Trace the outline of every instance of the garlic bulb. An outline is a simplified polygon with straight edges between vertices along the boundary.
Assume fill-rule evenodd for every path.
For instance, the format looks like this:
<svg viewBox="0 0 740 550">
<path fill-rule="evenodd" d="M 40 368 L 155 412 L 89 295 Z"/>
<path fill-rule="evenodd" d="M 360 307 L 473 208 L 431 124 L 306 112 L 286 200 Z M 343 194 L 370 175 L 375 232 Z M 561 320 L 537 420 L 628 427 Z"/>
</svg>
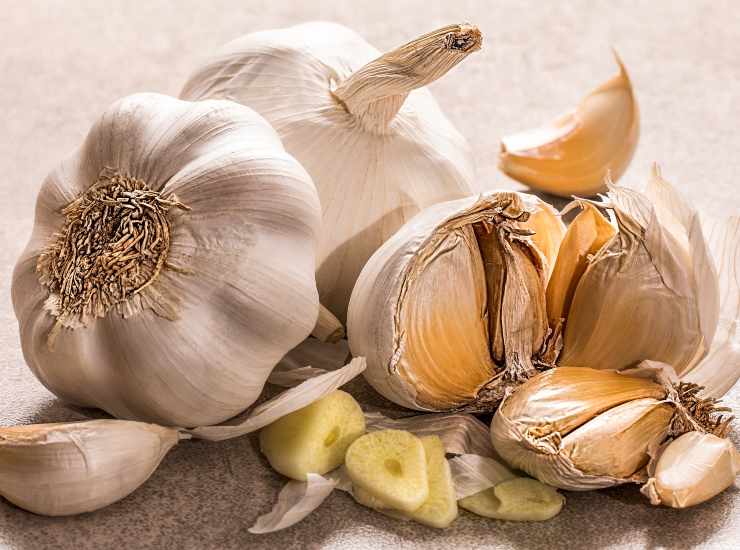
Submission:
<svg viewBox="0 0 740 550">
<path fill-rule="evenodd" d="M 694 385 L 679 385 L 675 387 L 665 383 L 609 371 L 575 367 L 559 367 L 544 372 L 528 380 L 502 402 L 492 421 L 491 434 L 494 449 L 513 467 L 523 470 L 546 484 L 569 490 L 586 490 L 607 487 L 627 482 L 637 482 L 646 480 L 644 468 L 649 462 L 651 454 L 668 435 L 698 429 L 724 435 L 729 421 L 715 414 L 725 410 L 695 396 L 697 389 Z"/>
<path fill-rule="evenodd" d="M 348 321 L 348 336 L 352 354 L 367 357 L 366 379 L 382 395 L 400 405 L 418 410 L 441 411 L 457 409 L 492 410 L 506 388 L 535 373 L 534 363 L 547 352 L 548 336 L 544 288 L 549 262 L 533 240 L 543 227 L 551 230 L 549 240 L 563 235 L 563 226 L 550 207 L 535 197 L 513 192 L 493 191 L 481 195 L 435 205 L 426 209 L 406 224 L 373 255 L 361 273 L 351 298 Z"/>
<path fill-rule="evenodd" d="M 639 108 L 626 70 L 615 51 L 615 56 L 620 73 L 595 89 L 583 99 L 575 110 L 560 117 L 550 124 L 540 128 L 502 138 L 499 168 L 509 176 L 536 189 L 556 195 L 567 197 L 574 195 L 588 196 L 606 190 L 605 179 L 608 175 L 615 181 L 624 173 L 635 151 L 639 136 Z"/>
<path fill-rule="evenodd" d="M 96 510 L 124 498 L 147 480 L 167 453 L 181 437 L 175 429 L 137 422 L 113 420 L 97 420 L 77 423 L 45 424 L 0 428 L 0 495 L 22 508 L 38 514 L 53 516 L 71 515 Z"/>
<path fill-rule="evenodd" d="M 472 159 L 468 144 L 445 117 L 425 85 L 440 77 L 481 46 L 481 34 L 473 25 L 451 25 L 422 36 L 383 55 L 354 32 L 338 24 L 318 22 L 250 34 L 230 43 L 191 76 L 180 95 L 185 99 L 222 98 L 235 100 L 256 110 L 272 124 L 284 142 L 286 150 L 299 160 L 317 184 L 323 212 L 322 232 L 319 245 L 317 283 L 321 300 L 343 323 L 352 288 L 362 268 L 373 252 L 407 220 L 428 205 L 469 195 L 474 192 Z"/>
<path fill-rule="evenodd" d="M 668 363 L 681 375 L 691 369 L 708 351 L 716 330 L 719 307 L 717 275 L 697 214 L 660 175 L 656 166 L 644 194 L 626 188 L 612 187 L 605 202 L 590 204 L 584 201 L 577 201 L 584 209 L 569 227 L 563 240 L 547 290 L 549 319 L 554 327 L 559 320 L 565 321 L 562 351 L 557 361 L 559 365 L 611 369 L 620 369 L 647 359 Z M 607 220 L 593 205 L 607 208 L 613 212 L 613 221 Z"/>
<path fill-rule="evenodd" d="M 25 360 L 42 383 L 60 398 L 78 405 L 102 409 L 119 418 L 153 421 L 164 425 L 195 426 L 215 424 L 239 413 L 255 401 L 276 362 L 310 333 L 318 316 L 318 298 L 314 280 L 316 239 L 321 216 L 318 196 L 309 176 L 283 148 L 276 133 L 258 114 L 243 106 L 227 101 L 187 102 L 156 94 L 134 94 L 115 103 L 96 121 L 81 148 L 47 177 L 39 193 L 33 235 L 14 272 L 12 294 Z"/>
<path fill-rule="evenodd" d="M 684 434 L 669 443 L 662 449 L 656 462 L 652 467 L 651 477 L 641 490 L 650 500 L 652 504 L 662 504 L 676 508 L 683 508 L 695 505 L 710 499 L 732 485 L 740 471 L 740 454 L 729 440 L 712 435 L 693 431 Z"/>
</svg>

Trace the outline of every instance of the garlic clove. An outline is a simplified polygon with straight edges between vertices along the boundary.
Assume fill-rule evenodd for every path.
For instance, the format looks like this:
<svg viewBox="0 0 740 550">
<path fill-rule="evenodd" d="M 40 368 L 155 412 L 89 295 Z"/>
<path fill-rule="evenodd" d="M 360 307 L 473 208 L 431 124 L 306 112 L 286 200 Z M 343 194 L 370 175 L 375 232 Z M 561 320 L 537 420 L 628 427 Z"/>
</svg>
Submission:
<svg viewBox="0 0 740 550">
<path fill-rule="evenodd" d="M 595 194 L 606 190 L 605 179 L 608 174 L 615 182 L 624 173 L 635 151 L 639 136 L 639 108 L 626 70 L 615 51 L 615 56 L 620 73 L 599 86 L 583 99 L 574 111 L 560 117 L 552 123 L 541 128 L 502 138 L 499 166 L 502 171 L 511 177 L 536 189 L 556 195 L 568 197 L 574 195 L 586 196 Z"/>
<path fill-rule="evenodd" d="M 568 316 L 569 309 L 577 286 L 588 265 L 589 257 L 595 254 L 616 234 L 616 230 L 595 206 L 585 202 L 580 204 L 583 209 L 570 224 L 562 240 L 552 274 L 548 282 L 546 296 L 548 315 L 550 326 L 554 328 Z"/>
<path fill-rule="evenodd" d="M 22 508 L 38 514 L 53 516 L 71 515 L 96 510 L 124 498 L 147 480 L 167 453 L 181 437 L 176 429 L 136 422 L 113 420 L 96 420 L 87 422 L 34 425 L 0 428 L 0 495 Z"/>
<path fill-rule="evenodd" d="M 324 474 L 334 469 L 343 463 L 347 449 L 351 443 L 365 432 L 365 419 L 361 408 L 352 396 L 341 390 L 337 390 L 306 407 L 282 417 L 260 431 L 260 447 L 273 468 L 287 477 L 303 481 L 308 473 Z"/>
<path fill-rule="evenodd" d="M 561 452 L 565 453 L 577 468 L 587 474 L 628 478 L 650 461 L 648 452 L 652 445 L 658 445 L 667 436 L 670 423 L 675 411 L 673 405 L 650 398 L 632 400 L 605 411 L 576 429 L 563 438 L 561 445 Z"/>
<path fill-rule="evenodd" d="M 547 267 L 547 279 L 548 281 L 555 265 L 561 243 L 566 233 L 566 228 L 560 215 L 554 207 L 543 201 L 529 200 L 531 212 L 529 219 L 520 225 L 535 232 L 531 237 L 536 249 L 542 253 Z"/>
<path fill-rule="evenodd" d="M 345 458 L 346 470 L 354 485 L 361 488 L 387 506 L 405 512 L 412 512 L 420 507 L 429 496 L 429 486 L 425 451 L 421 440 L 411 433 L 398 430 L 382 430 L 367 434 L 357 439 L 349 448 Z"/>
<path fill-rule="evenodd" d="M 500 483 L 495 486 L 460 500 L 459 506 L 479 516 L 495 519 L 510 521 L 546 521 L 557 515 L 561 510 L 565 502 L 565 498 L 553 488 L 530 478 L 517 477 Z"/>
<path fill-rule="evenodd" d="M 641 491 L 650 498 L 652 504 L 662 504 L 676 508 L 683 508 L 695 505 L 712 498 L 733 484 L 740 471 L 740 454 L 730 440 L 698 432 L 688 432 L 667 444 L 658 458 L 651 478 Z"/>
</svg>

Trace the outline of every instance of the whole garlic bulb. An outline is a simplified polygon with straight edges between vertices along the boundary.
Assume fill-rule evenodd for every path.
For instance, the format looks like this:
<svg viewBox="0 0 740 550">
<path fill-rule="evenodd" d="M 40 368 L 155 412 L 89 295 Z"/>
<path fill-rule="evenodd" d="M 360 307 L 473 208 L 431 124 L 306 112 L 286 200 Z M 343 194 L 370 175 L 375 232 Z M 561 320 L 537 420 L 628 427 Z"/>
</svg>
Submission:
<svg viewBox="0 0 740 550">
<path fill-rule="evenodd" d="M 473 165 L 467 141 L 455 130 L 424 85 L 436 80 L 481 46 L 481 34 L 473 25 L 451 25 L 422 36 L 383 55 L 349 28 L 330 23 L 318 22 L 250 34 L 228 44 L 190 77 L 180 96 L 185 99 L 222 98 L 235 100 L 256 110 L 274 126 L 289 153 L 295 156 L 311 175 L 319 191 L 323 213 L 323 222 L 318 254 L 317 284 L 322 303 L 344 322 L 350 294 L 361 269 L 373 252 L 411 217 L 428 205 L 469 195 L 477 190 L 473 184 Z"/>
<path fill-rule="evenodd" d="M 357 281 L 349 306 L 348 339 L 353 354 L 367 357 L 366 379 L 380 394 L 404 407 L 425 411 L 468 410 L 492 410 L 507 387 L 535 373 L 534 361 L 546 354 L 549 330 L 546 317 L 544 287 L 552 255 L 565 228 L 550 206 L 531 195 L 504 191 L 496 191 L 430 206 L 407 223 L 370 258 Z M 547 238 L 535 240 L 547 230 Z"/>
<path fill-rule="evenodd" d="M 319 312 L 314 276 L 320 209 L 317 193 L 308 174 L 284 149 L 270 125 L 252 110 L 229 101 L 186 102 L 158 94 L 137 94 L 113 103 L 94 124 L 81 148 L 47 177 L 38 195 L 34 233 L 13 274 L 12 294 L 25 360 L 39 380 L 56 395 L 78 405 L 102 409 L 119 418 L 145 420 L 168 425 L 195 426 L 215 424 L 238 414 L 255 401 L 276 362 L 310 333 Z"/>
<path fill-rule="evenodd" d="M 725 409 L 715 407 L 714 401 L 705 401 L 696 397 L 696 387 L 692 385 L 679 385 L 608 371 L 577 367 L 558 367 L 533 376 L 503 400 L 492 421 L 491 436 L 494 449 L 513 467 L 523 470 L 544 483 L 567 490 L 591 490 L 631 482 L 647 481 L 644 467 L 649 463 L 651 456 L 667 436 L 689 430 L 710 431 L 722 436 L 727 430 L 729 420 L 715 415 Z"/>
</svg>

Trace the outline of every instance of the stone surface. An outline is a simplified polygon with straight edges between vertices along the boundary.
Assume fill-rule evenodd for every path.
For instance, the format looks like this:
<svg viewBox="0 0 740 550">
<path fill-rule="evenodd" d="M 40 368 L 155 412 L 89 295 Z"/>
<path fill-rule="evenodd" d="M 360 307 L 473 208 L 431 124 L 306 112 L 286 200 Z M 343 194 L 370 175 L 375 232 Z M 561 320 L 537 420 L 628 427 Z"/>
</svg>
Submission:
<svg viewBox="0 0 740 550">
<path fill-rule="evenodd" d="M 642 110 L 642 138 L 625 183 L 641 183 L 654 159 L 662 164 L 665 174 L 707 214 L 740 214 L 737 178 L 740 168 L 738 121 L 740 117 L 740 11 L 732 1 L 658 2 L 579 1 L 546 3 L 534 1 L 378 1 L 365 3 L 324 1 L 152 2 L 3 2 L 0 11 L 0 106 L 3 116 L 0 161 L 0 425 L 80 418 L 49 394 L 25 368 L 10 300 L 10 279 L 14 262 L 30 233 L 35 195 L 45 174 L 80 143 L 94 117 L 115 99 L 132 92 L 149 91 L 176 94 L 194 64 L 222 43 L 247 32 L 318 19 L 334 20 L 351 26 L 380 48 L 391 48 L 420 33 L 448 23 L 470 19 L 485 33 L 485 48 L 431 87 L 445 110 L 473 145 L 481 178 L 490 186 L 518 188 L 495 168 L 499 137 L 503 134 L 534 126 L 575 105 L 581 96 L 616 70 L 608 47 L 617 47 L 633 78 Z M 712 501 L 686 511 L 649 507 L 633 486 L 568 496 L 567 506 L 556 519 L 539 525 L 488 521 L 465 513 L 445 532 L 394 520 L 356 505 L 345 493 L 334 493 L 320 509 L 297 526 L 277 534 L 256 536 L 246 531 L 258 515 L 268 510 L 284 480 L 268 468 L 251 437 L 221 443 L 183 442 L 167 458 L 148 483 L 125 500 L 97 512 L 73 518 L 43 518 L 24 512 L 0 499 L 0 547 L 18 550 L 128 548 L 186 549 L 289 548 L 583 548 L 737 547 L 740 531 L 740 492 L 734 487 Z M 365 402 L 382 402 L 359 380 L 348 388 Z M 727 400 L 738 411 L 738 389 Z"/>
</svg>

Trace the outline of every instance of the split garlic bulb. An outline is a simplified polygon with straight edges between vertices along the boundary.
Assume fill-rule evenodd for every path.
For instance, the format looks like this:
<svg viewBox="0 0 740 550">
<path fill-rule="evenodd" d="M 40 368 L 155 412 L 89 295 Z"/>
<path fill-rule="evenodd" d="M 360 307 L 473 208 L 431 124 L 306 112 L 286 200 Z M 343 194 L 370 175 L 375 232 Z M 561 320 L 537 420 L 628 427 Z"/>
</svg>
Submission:
<svg viewBox="0 0 740 550">
<path fill-rule="evenodd" d="M 552 208 L 533 196 L 509 191 L 493 191 L 480 195 L 430 206 L 406 224 L 373 255 L 364 268 L 353 291 L 348 316 L 348 339 L 353 354 L 367 357 L 366 379 L 378 392 L 399 405 L 418 410 L 443 411 L 455 409 L 492 410 L 507 387 L 535 373 L 534 363 L 546 353 L 549 332 L 545 308 L 545 282 L 556 244 L 565 230 Z"/>
<path fill-rule="evenodd" d="M 70 515 L 93 511 L 120 500 L 135 490 L 149 478 L 167 453 L 182 437 L 175 429 L 137 422 L 114 420 L 96 420 L 84 422 L 32 425 L 0 428 L 0 495 L 22 508 L 35 513 L 50 516 Z"/>
<path fill-rule="evenodd" d="M 320 208 L 315 188 L 305 170 L 284 150 L 278 136 L 263 118 L 244 106 L 225 101 L 187 102 L 156 94 L 136 94 L 114 103 L 94 124 L 81 148 L 47 177 L 39 193 L 33 235 L 13 274 L 12 295 L 26 361 L 39 380 L 56 395 L 78 405 L 102 409 L 119 418 L 145 420 L 167 425 L 196 426 L 215 424 L 240 413 L 255 401 L 276 362 L 310 333 L 319 312 L 314 276 Z"/>
<path fill-rule="evenodd" d="M 468 144 L 447 119 L 425 86 L 440 77 L 482 45 L 479 29 L 467 24 L 445 26 L 383 55 L 354 32 L 342 25 L 315 22 L 284 29 L 253 33 L 231 42 L 192 75 L 181 92 L 182 99 L 227 98 L 255 109 L 275 127 L 287 150 L 307 169 L 318 189 L 324 215 L 317 262 L 317 283 L 321 300 L 343 323 L 352 288 L 364 264 L 377 248 L 411 217 L 428 205 L 462 197 L 474 192 L 472 159 Z"/>
<path fill-rule="evenodd" d="M 646 480 L 645 468 L 652 454 L 669 434 L 694 429 L 713 431 L 719 434 L 726 432 L 728 419 L 716 418 L 714 404 L 696 398 L 696 387 L 679 385 L 674 387 L 645 378 L 640 378 L 609 371 L 575 367 L 557 367 L 530 378 L 503 401 L 492 420 L 491 435 L 494 448 L 511 466 L 524 471 L 546 484 L 569 490 L 587 490 Z"/>
<path fill-rule="evenodd" d="M 547 290 L 548 316 L 553 327 L 564 321 L 563 347 L 557 362 L 561 365 L 608 369 L 621 369 L 647 359 L 670 364 L 680 376 L 695 366 L 709 350 L 717 327 L 719 311 L 719 292 L 717 275 L 698 215 L 661 176 L 656 166 L 644 193 L 621 187 L 612 187 L 604 203 L 575 202 L 584 209 L 570 225 L 562 242 Z M 594 205 L 607 208 L 614 214 L 611 219 L 605 218 Z"/>
<path fill-rule="evenodd" d="M 610 177 L 615 181 L 625 172 L 633 156 L 639 137 L 639 109 L 627 71 L 615 52 L 615 57 L 619 67 L 619 73 L 589 93 L 573 111 L 566 114 L 546 126 L 506 137 L 501 141 L 500 169 L 509 176 L 536 189 L 559 196 L 570 197 L 574 195 L 589 196 L 606 190 L 605 178 Z"/>
</svg>

